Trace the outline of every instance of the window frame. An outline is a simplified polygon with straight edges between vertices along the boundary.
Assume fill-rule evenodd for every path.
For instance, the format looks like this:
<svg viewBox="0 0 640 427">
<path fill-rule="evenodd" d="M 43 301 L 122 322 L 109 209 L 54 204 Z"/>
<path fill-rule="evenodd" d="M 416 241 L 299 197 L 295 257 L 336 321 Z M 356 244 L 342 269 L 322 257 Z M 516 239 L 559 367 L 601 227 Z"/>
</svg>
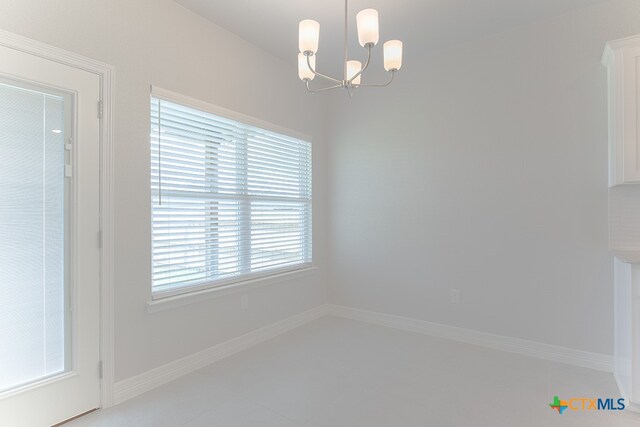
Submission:
<svg viewBox="0 0 640 427">
<path fill-rule="evenodd" d="M 151 280 L 150 285 L 151 300 L 148 304 L 149 308 L 154 305 L 169 300 L 193 296 L 199 296 L 217 291 L 226 295 L 231 291 L 241 291 L 245 286 L 252 287 L 260 286 L 262 281 L 266 284 L 277 282 L 279 278 L 290 278 L 298 272 L 305 274 L 316 269 L 314 262 L 313 251 L 311 249 L 311 256 L 309 261 L 298 264 L 255 273 L 243 274 L 239 276 L 220 280 L 208 281 L 198 284 L 180 286 L 170 290 L 154 291 L 153 286 L 153 260 L 150 265 Z M 311 227 L 309 235 L 313 243 L 313 141 L 310 135 L 299 132 L 221 107 L 165 89 L 155 86 L 151 86 L 150 97 L 178 104 L 265 130 L 308 142 L 311 147 L 311 179 L 312 185 L 311 198 L 309 202 Z M 149 118 L 149 127 L 152 122 Z M 150 214 L 154 211 L 152 206 Z M 150 224 L 154 224 L 151 219 Z"/>
</svg>

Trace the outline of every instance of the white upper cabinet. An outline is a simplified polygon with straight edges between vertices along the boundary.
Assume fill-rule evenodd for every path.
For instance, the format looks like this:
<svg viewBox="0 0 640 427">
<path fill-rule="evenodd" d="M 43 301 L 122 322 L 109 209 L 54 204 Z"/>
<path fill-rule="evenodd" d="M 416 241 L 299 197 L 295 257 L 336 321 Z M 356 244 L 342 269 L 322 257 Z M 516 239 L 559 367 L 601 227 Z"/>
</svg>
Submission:
<svg viewBox="0 0 640 427">
<path fill-rule="evenodd" d="M 640 36 L 636 36 L 610 42 L 606 45 L 602 60 L 608 70 L 609 110 L 609 186 L 634 183 L 640 183 L 640 132 L 638 128 L 640 121 L 640 92 Z"/>
</svg>

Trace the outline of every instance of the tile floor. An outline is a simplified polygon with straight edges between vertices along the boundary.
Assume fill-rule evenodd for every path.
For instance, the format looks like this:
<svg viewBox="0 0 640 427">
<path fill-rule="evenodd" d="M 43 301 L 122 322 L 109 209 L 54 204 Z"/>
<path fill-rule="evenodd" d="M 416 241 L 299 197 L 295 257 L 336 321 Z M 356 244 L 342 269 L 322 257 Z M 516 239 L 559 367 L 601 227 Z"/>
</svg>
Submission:
<svg viewBox="0 0 640 427">
<path fill-rule="evenodd" d="M 93 413 L 67 425 L 71 427 L 94 426 L 180 426 L 233 427 L 248 426 L 407 427 L 414 426 L 545 427 L 557 426 L 596 427 L 640 426 L 640 413 L 599 411 L 555 413 L 548 405 L 556 394 L 561 397 L 617 397 L 617 389 L 611 374 L 541 360 L 335 317 L 325 317 L 110 409 Z"/>
</svg>

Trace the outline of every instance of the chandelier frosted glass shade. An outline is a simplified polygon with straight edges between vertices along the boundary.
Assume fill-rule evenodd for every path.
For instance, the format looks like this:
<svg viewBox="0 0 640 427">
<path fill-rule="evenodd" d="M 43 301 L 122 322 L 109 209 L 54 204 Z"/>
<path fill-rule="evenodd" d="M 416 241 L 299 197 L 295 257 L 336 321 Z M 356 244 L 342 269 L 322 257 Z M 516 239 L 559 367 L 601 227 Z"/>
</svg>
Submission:
<svg viewBox="0 0 640 427">
<path fill-rule="evenodd" d="M 372 48 L 379 43 L 379 23 L 378 12 L 374 9 L 365 9 L 356 14 L 357 35 L 359 44 L 367 50 L 367 57 L 365 62 L 349 58 L 348 49 L 348 0 L 345 0 L 344 17 L 344 52 L 343 67 L 344 73 L 342 78 L 335 78 L 317 71 L 316 66 L 316 58 L 319 46 L 320 24 L 316 21 L 308 19 L 299 22 L 299 39 L 298 72 L 299 78 L 304 82 L 308 91 L 312 93 L 316 93 L 341 88 L 347 89 L 350 96 L 356 88 L 365 87 L 386 87 L 393 81 L 395 74 L 402 67 L 403 43 L 399 40 L 391 40 L 384 43 L 383 51 L 384 55 L 384 69 L 390 73 L 390 78 L 385 83 L 362 83 L 364 73 L 370 65 L 372 54 Z M 317 76 L 333 85 L 315 89 L 310 88 L 310 83 Z"/>
<path fill-rule="evenodd" d="M 369 44 L 376 45 L 379 40 L 378 13 L 375 9 L 364 9 L 357 14 L 356 19 L 357 23 L 358 39 L 361 46 L 364 47 Z"/>
<path fill-rule="evenodd" d="M 319 40 L 319 34 L 320 26 L 318 22 L 313 20 L 302 20 L 299 25 L 299 49 L 301 53 L 307 52 L 311 52 L 315 54 L 318 50 Z"/>
<path fill-rule="evenodd" d="M 402 59 L 403 43 L 398 40 L 391 40 L 384 43 L 383 47 L 384 59 L 384 66 L 386 71 L 399 70 L 402 65 Z"/>
<path fill-rule="evenodd" d="M 315 74 L 311 70 L 307 63 L 307 57 L 302 53 L 298 53 L 298 66 L 299 78 L 304 81 L 305 80 L 312 80 L 315 78 Z M 315 56 L 310 56 L 309 59 L 311 67 L 315 67 Z"/>
<path fill-rule="evenodd" d="M 351 60 L 347 62 L 347 77 L 350 81 L 352 79 L 353 84 L 361 84 L 361 75 L 360 73 L 362 69 L 362 62 L 355 60 Z"/>
</svg>

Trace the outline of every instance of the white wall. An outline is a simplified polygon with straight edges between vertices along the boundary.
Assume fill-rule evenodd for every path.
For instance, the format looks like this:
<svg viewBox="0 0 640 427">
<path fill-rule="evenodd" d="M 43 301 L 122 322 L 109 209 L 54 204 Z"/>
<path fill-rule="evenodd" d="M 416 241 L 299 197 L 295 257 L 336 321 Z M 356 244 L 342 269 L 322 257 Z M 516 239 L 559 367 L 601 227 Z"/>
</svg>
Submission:
<svg viewBox="0 0 640 427">
<path fill-rule="evenodd" d="M 405 63 L 393 86 L 383 90 L 357 93 L 351 101 L 337 97 L 332 108 L 329 156 L 331 302 L 605 354 L 613 353 L 613 265 L 607 242 L 607 116 L 606 71 L 599 61 L 606 41 L 640 33 L 640 4 L 635 0 L 616 0 L 439 52 L 420 52 L 418 40 L 406 42 Z M 460 289 L 460 304 L 450 303 L 451 288 Z"/>
<path fill-rule="evenodd" d="M 324 108 L 321 98 L 309 98 L 298 80 L 295 60 L 286 64 L 168 0 L 5 0 L 0 3 L 0 28 L 78 53 L 114 65 L 116 70 L 115 99 L 115 214 L 116 380 L 124 379 L 325 302 L 326 168 L 326 148 L 323 135 Z M 150 298 L 150 257 L 149 87 L 152 84 L 314 136 L 314 260 L 320 268 L 314 276 L 260 288 L 249 293 L 249 310 L 240 311 L 240 295 L 228 296 L 148 315 L 145 304 Z"/>
</svg>

